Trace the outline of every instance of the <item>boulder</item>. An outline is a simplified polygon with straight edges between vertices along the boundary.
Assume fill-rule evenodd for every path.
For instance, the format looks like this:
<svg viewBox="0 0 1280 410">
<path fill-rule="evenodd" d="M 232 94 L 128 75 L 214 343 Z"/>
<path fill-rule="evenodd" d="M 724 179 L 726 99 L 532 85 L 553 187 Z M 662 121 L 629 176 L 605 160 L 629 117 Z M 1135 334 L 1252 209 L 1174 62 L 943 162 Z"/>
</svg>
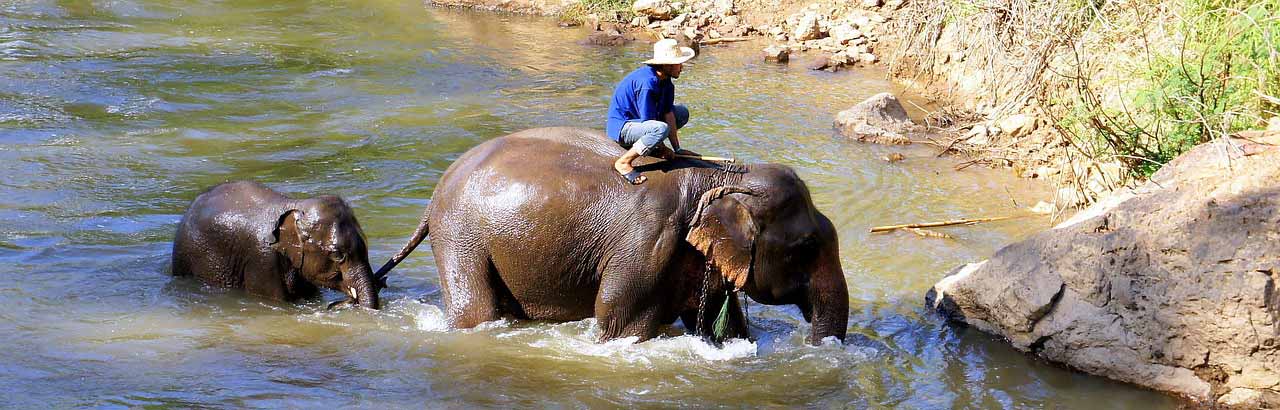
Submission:
<svg viewBox="0 0 1280 410">
<path fill-rule="evenodd" d="M 811 70 L 823 70 L 832 67 L 832 62 L 831 60 L 832 54 L 823 52 L 810 58 L 805 66 Z"/>
<path fill-rule="evenodd" d="M 1037 119 L 1034 115 L 1028 114 L 1016 114 L 1003 119 L 998 122 L 999 128 L 1003 131 L 1004 135 L 1010 138 L 1017 138 L 1029 134 L 1035 130 L 1037 126 Z"/>
<path fill-rule="evenodd" d="M 964 141 L 969 144 L 981 146 L 989 144 L 991 132 L 987 126 L 982 124 L 976 124 L 963 136 Z"/>
<path fill-rule="evenodd" d="M 787 62 L 789 60 L 790 50 L 784 47 L 780 47 L 775 45 L 776 46 L 769 46 L 763 50 L 765 60 L 783 63 Z"/>
<path fill-rule="evenodd" d="M 815 13 L 810 12 L 802 15 L 798 21 L 791 37 L 795 41 L 803 41 L 821 38 L 822 34 L 819 22 L 819 16 Z"/>
<path fill-rule="evenodd" d="M 851 24 L 846 23 L 837 25 L 831 28 L 830 33 L 830 37 L 838 44 L 844 45 L 855 39 L 864 37 L 863 33 L 859 30 L 853 27 Z"/>
<path fill-rule="evenodd" d="M 1055 227 L 999 250 L 990 259 L 954 269 L 926 294 L 926 303 L 949 318 L 1003 337 L 1018 349 L 1082 371 L 1189 397 L 1204 403 L 1246 408 L 1280 406 L 1280 277 L 1280 186 L 1280 147 L 1233 139 L 1218 139 L 1190 150 L 1163 167 L 1145 185 L 1117 192 Z"/>
<path fill-rule="evenodd" d="M 922 131 L 921 127 L 912 122 L 898 99 L 892 93 L 880 93 L 848 109 L 838 113 L 834 121 L 834 126 L 840 134 L 860 141 L 893 144 L 909 144 L 910 140 L 903 134 Z"/>
<path fill-rule="evenodd" d="M 594 32 L 581 42 L 582 44 L 600 46 L 621 46 L 633 41 L 632 37 L 610 30 L 612 31 L 606 31 Z"/>
<path fill-rule="evenodd" d="M 713 2 L 712 9 L 717 13 L 721 14 L 730 15 L 735 13 L 735 4 L 734 0 L 714 0 Z"/>
<path fill-rule="evenodd" d="M 650 18 L 660 20 L 666 20 L 671 18 L 674 11 L 670 3 L 666 0 L 636 0 L 632 5 L 632 11 Z"/>
</svg>

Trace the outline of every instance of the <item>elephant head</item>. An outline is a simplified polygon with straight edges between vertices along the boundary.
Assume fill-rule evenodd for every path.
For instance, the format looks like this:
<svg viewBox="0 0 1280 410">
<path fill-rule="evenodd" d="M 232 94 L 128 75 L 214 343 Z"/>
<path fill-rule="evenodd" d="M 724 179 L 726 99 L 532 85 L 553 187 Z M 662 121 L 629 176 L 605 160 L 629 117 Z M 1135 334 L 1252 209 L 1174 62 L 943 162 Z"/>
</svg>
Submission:
<svg viewBox="0 0 1280 410">
<path fill-rule="evenodd" d="M 321 196 L 300 201 L 280 215 L 274 233 L 273 249 L 290 264 L 294 273 L 310 284 L 340 291 L 347 295 L 346 304 L 354 304 L 373 309 L 379 309 L 378 291 L 385 286 L 385 277 L 375 277 L 369 264 L 365 236 L 351 209 L 341 198 L 334 196 Z M 292 286 L 295 275 L 291 273 L 285 284 Z"/>
<path fill-rule="evenodd" d="M 845 337 L 848 317 L 848 291 L 839 258 L 836 232 L 830 220 L 815 209 L 805 184 L 790 168 L 767 165 L 752 168 L 738 184 L 712 188 L 700 197 L 686 238 L 731 285 L 761 303 L 775 305 L 796 304 L 812 327 L 809 343 L 817 344 L 827 336 Z"/>
</svg>

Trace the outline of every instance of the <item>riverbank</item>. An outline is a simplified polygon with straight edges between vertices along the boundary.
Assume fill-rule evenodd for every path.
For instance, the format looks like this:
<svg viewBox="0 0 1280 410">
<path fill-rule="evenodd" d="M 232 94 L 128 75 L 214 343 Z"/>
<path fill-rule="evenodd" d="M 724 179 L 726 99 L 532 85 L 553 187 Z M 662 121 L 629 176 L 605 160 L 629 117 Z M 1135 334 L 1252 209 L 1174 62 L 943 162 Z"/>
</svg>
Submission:
<svg viewBox="0 0 1280 410">
<path fill-rule="evenodd" d="M 1044 179 L 1058 189 L 1054 200 L 1060 210 L 1083 207 L 1118 188 L 1135 186 L 1183 151 L 1200 143 L 1255 128 L 1265 128 L 1280 104 L 1280 55 L 1271 39 L 1280 36 L 1276 2 L 1208 5 L 1195 0 L 1169 0 L 1153 3 L 1107 3 L 1101 6 L 1015 1 L 1003 5 L 933 0 L 865 0 L 861 1 L 657 0 L 438 0 L 429 4 L 559 16 L 567 22 L 583 22 L 599 29 L 631 30 L 644 38 L 677 38 L 693 46 L 757 37 L 766 41 L 762 58 L 826 70 L 882 64 L 893 80 L 938 103 L 922 120 L 946 151 L 966 158 L 965 163 L 1009 168 L 1019 177 Z"/>
<path fill-rule="evenodd" d="M 954 239 L 921 238 L 909 233 L 869 234 L 868 226 L 1009 212 L 1049 194 L 1040 184 L 984 168 L 950 174 L 951 161 L 935 161 L 931 147 L 858 144 L 831 137 L 831 114 L 882 90 L 899 90 L 876 69 L 828 73 L 761 62 L 757 43 L 733 43 L 706 50 L 679 84 L 682 99 L 698 111 L 690 136 L 699 152 L 786 165 L 803 177 L 814 202 L 839 232 L 841 264 L 850 287 L 849 344 L 812 347 L 803 343 L 809 327 L 798 308 L 749 303 L 753 341 L 735 341 L 720 350 L 671 326 L 660 341 L 598 343 L 595 321 L 563 323 L 497 321 L 475 330 L 451 330 L 444 319 L 439 265 L 426 242 L 389 277 L 382 311 L 324 309 L 340 292 L 299 304 L 280 304 L 168 276 L 174 229 L 195 195 L 224 180 L 254 180 L 293 196 L 341 195 L 356 211 L 372 260 L 386 260 L 403 246 L 446 169 L 466 150 L 510 132 L 551 125 L 599 127 L 613 83 L 652 51 L 646 44 L 599 48 L 575 44 L 588 30 L 556 27 L 553 19 L 442 9 L 411 0 L 343 2 L 304 0 L 175 3 L 162 0 L 121 0 L 109 2 L 20 1 L 6 8 L 9 48 L 0 49 L 0 112 L 0 221 L 0 260 L 6 262 L 0 329 L 12 348 L 0 350 L 0 390 L 18 392 L 5 405 L 17 408 L 143 407 L 280 408 L 536 407 L 617 407 L 1088 408 L 1104 396 L 1111 409 L 1174 409 L 1174 398 L 1110 380 L 1080 374 L 1019 353 L 995 337 L 950 326 L 920 304 L 920 295 L 945 271 L 1050 226 L 1047 218 L 1033 217 L 953 230 Z M 900 151 L 907 159 L 891 163 L 880 158 Z"/>
<path fill-rule="evenodd" d="M 1280 33 L 1278 2 L 1207 4 L 1193 0 L 1091 5 L 1012 1 L 998 5 L 940 0 L 833 2 L 682 1 L 639 1 L 620 9 L 603 2 L 567 3 L 558 13 L 566 23 L 580 21 L 612 38 L 674 37 L 689 45 L 711 45 L 746 38 L 761 39 L 762 60 L 832 71 L 877 64 L 911 92 L 938 102 L 919 119 L 928 130 L 921 132 L 946 151 L 965 158 L 961 166 L 980 164 L 1011 169 L 1019 177 L 1041 179 L 1057 187 L 1054 200 L 1060 213 L 1082 208 L 1114 193 L 1147 186 L 1160 168 L 1195 146 L 1232 137 L 1268 138 L 1256 128 L 1279 130 L 1280 54 L 1271 39 Z M 1118 297 L 1144 301 L 1163 294 L 1123 277 L 1098 280 L 1097 289 L 1081 287 L 1056 311 L 1063 290 L 1102 274 L 1093 271 L 1056 279 L 1053 271 L 1034 271 L 1029 313 L 1009 330 L 982 324 L 987 320 L 973 312 L 1002 312 L 1019 303 L 1023 288 L 1007 288 L 1009 296 L 977 288 L 969 293 L 996 298 L 973 303 L 960 317 L 977 318 L 977 328 L 1010 338 L 1018 349 L 1085 371 L 1223 405 L 1248 407 L 1253 402 L 1276 404 L 1271 344 L 1259 356 L 1244 350 L 1212 359 L 1188 353 L 1230 348 L 1229 338 L 1178 330 L 1175 335 L 1198 343 L 1164 348 L 1158 340 L 1118 346 L 1090 338 L 1137 340 L 1138 336 L 1104 329 L 1108 318 L 1166 319 L 1178 298 L 1215 301 L 1212 287 L 1179 289 L 1175 298 L 1137 314 L 1117 311 L 1093 316 L 1056 317 L 1047 331 L 1036 333 L 1035 322 L 1049 314 L 1079 313 L 1083 309 L 1114 309 L 1105 302 Z M 1162 250 L 1156 249 L 1133 266 L 1154 270 L 1142 280 L 1179 281 L 1179 271 L 1152 266 Z M 1240 293 L 1261 301 L 1273 297 L 1271 287 L 1239 284 Z M 1239 318 L 1225 311 L 1197 317 L 1205 323 L 1237 323 Z M 1053 249 L 1035 249 L 1038 257 L 1088 260 L 1098 255 L 1057 254 Z M 1156 201 L 1136 214 L 1158 214 L 1167 202 Z M 1003 285 L 1007 270 L 988 269 L 986 276 Z M 1109 348 L 1072 355 L 1073 348 L 1105 345 Z M 1178 230 L 1145 234 L 1146 238 L 1171 238 Z M 1181 248 L 1195 248 L 1196 238 L 1182 237 Z M 1158 339 L 1163 332 L 1136 332 Z M 1030 256 L 1007 257 L 1011 265 Z M 1226 333 L 1249 330 L 1248 326 L 1229 329 Z M 1055 336 L 1061 328 L 1079 331 Z M 1101 288 L 1105 298 L 1087 292 Z M 1274 327 L 1275 317 L 1261 319 Z M 1045 232 L 1047 239 L 1062 232 Z"/>
</svg>

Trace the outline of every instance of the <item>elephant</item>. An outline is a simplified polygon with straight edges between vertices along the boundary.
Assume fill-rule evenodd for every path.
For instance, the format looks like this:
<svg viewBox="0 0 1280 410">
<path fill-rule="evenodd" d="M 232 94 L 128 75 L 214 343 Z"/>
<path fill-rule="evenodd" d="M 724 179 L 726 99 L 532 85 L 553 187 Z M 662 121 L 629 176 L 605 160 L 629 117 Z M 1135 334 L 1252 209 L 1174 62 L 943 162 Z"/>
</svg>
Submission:
<svg viewBox="0 0 1280 410">
<path fill-rule="evenodd" d="M 216 185 L 196 197 L 178 225 L 173 246 L 171 274 L 175 276 L 195 276 L 208 285 L 244 290 L 251 295 L 289 302 L 318 295 L 318 287 L 339 290 L 347 295 L 347 300 L 328 305 L 356 305 L 373 309 L 379 309 L 379 290 L 385 287 L 385 278 L 373 275 L 369 262 L 365 236 L 351 208 L 339 196 L 325 195 L 307 199 L 292 199 L 256 182 L 238 181 Z"/>
<path fill-rule="evenodd" d="M 687 330 L 717 343 L 727 337 L 749 337 L 736 292 L 740 291 L 759 303 L 796 305 L 812 326 L 807 342 L 818 345 L 827 336 L 844 340 L 849 313 L 848 290 L 839 258 L 837 233 L 831 221 L 815 208 L 805 183 L 787 165 L 735 165 L 680 158 L 660 161 L 646 156 L 636 162 L 649 179 L 644 185 L 629 185 L 611 166 L 624 150 L 595 130 L 559 127 L 525 130 L 484 142 L 463 154 L 445 171 L 407 244 L 377 271 L 384 276 L 413 251 L 429 234 L 439 272 L 447 322 L 453 328 L 468 328 L 509 315 L 517 319 L 568 321 L 596 318 L 600 341 L 633 336 L 642 341 L 656 337 L 661 327 L 680 319 Z M 713 337 L 709 324 L 721 310 L 726 333 Z"/>
</svg>

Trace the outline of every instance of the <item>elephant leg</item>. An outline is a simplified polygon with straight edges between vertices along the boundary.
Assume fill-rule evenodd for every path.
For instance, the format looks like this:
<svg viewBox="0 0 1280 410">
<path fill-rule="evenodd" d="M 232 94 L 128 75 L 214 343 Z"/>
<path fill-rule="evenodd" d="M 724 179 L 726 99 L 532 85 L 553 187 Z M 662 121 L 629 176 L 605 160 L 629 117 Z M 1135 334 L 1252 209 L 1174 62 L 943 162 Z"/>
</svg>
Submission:
<svg viewBox="0 0 1280 410">
<path fill-rule="evenodd" d="M 483 256 L 473 253 L 461 255 L 446 249 L 437 253 L 444 296 L 447 321 L 452 328 L 471 328 L 485 322 L 496 320 L 500 318 L 495 289 L 492 282 L 495 274 L 487 256 Z"/>
<path fill-rule="evenodd" d="M 740 299 L 736 296 L 729 298 L 730 307 L 729 308 L 729 318 L 730 322 L 728 327 L 729 331 L 726 338 L 750 338 L 748 324 L 744 314 L 745 310 L 741 305 Z"/>
<path fill-rule="evenodd" d="M 636 230 L 630 240 L 623 239 L 622 243 L 639 244 L 633 247 L 621 249 L 605 266 L 595 304 L 595 316 L 602 330 L 600 340 L 608 340 L 623 337 L 638 336 L 641 342 L 655 337 L 665 311 L 669 311 L 674 296 L 662 292 L 669 292 L 673 284 L 662 273 L 667 271 L 667 265 L 671 260 L 678 240 L 672 232 L 659 226 L 646 230 Z M 646 240 L 638 238 L 654 238 Z"/>
</svg>

